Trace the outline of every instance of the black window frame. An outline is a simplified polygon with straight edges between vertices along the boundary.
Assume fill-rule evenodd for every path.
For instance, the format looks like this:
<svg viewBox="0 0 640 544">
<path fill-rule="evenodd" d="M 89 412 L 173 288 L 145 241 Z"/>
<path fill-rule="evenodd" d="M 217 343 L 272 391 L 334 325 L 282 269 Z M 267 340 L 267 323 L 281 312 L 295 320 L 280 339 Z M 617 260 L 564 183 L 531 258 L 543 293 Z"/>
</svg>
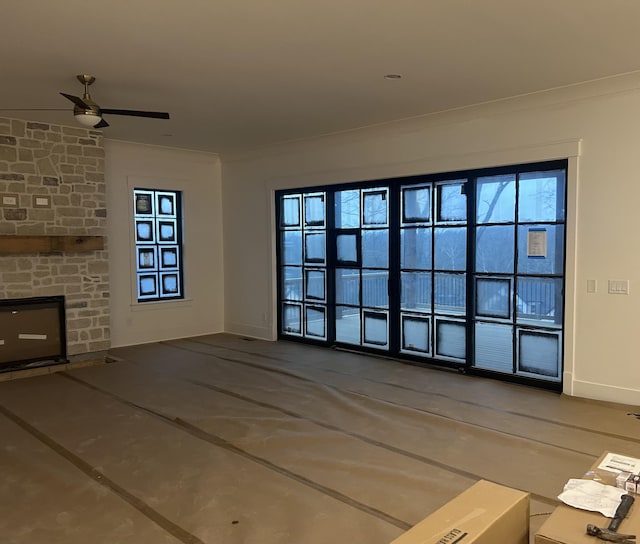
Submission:
<svg viewBox="0 0 640 544">
<path fill-rule="evenodd" d="M 134 277 L 135 302 L 139 304 L 175 301 L 184 299 L 184 252 L 182 192 L 178 190 L 142 187 L 137 186 L 132 189 L 133 207 L 134 270 Z M 171 210 L 159 212 L 165 203 L 170 206 Z M 146 294 L 143 286 L 152 284 L 152 288 Z M 165 285 L 170 285 L 172 289 L 167 289 Z M 171 278 L 171 283 L 164 283 Z"/>
<path fill-rule="evenodd" d="M 566 245 L 568 217 L 567 203 L 568 199 L 569 159 L 555 159 L 546 161 L 401 177 L 293 188 L 275 191 L 277 236 L 276 241 L 277 306 L 277 337 L 281 340 L 293 341 L 330 347 L 343 347 L 347 349 L 386 356 L 421 365 L 453 367 L 471 373 L 558 391 L 562 390 L 564 346 L 560 340 L 560 355 L 559 380 L 554 382 L 516 374 L 499 376 L 492 372 L 473 367 L 474 347 L 473 339 L 477 304 L 474 267 L 475 259 L 475 229 L 477 225 L 475 214 L 475 183 L 478 178 L 511 174 L 518 176 L 531 172 L 559 170 L 564 171 L 565 181 L 563 188 L 564 214 L 561 224 L 564 253 L 560 277 L 566 286 Z M 401 324 L 400 296 L 398 292 L 402 270 L 399 257 L 401 227 L 409 227 L 412 218 L 403 217 L 404 209 L 400 204 L 402 187 L 424 183 L 431 186 L 430 198 L 432 202 L 438 198 L 437 190 L 439 183 L 462 181 L 461 192 L 467 196 L 467 216 L 465 226 L 467 230 L 467 261 L 465 271 L 467 309 L 463 317 L 467 327 L 466 357 L 464 362 L 438 357 L 435 344 L 429 357 L 413 356 L 410 348 L 404 346 L 399 328 Z M 334 198 L 339 191 L 374 189 L 385 185 L 389 189 L 388 215 L 390 255 L 389 274 L 389 350 L 382 352 L 366 345 L 361 337 L 360 345 L 339 343 L 335 338 L 335 312 L 336 306 L 334 272 L 340 268 L 361 268 L 360 251 L 361 242 L 358 237 L 358 263 L 341 263 L 337 261 L 336 249 L 332 244 L 336 236 L 349 233 L 358 229 L 335 227 Z M 288 334 L 282 328 L 282 299 L 281 256 L 282 252 L 280 199 L 285 196 L 310 194 L 324 191 L 326 198 L 326 237 L 325 242 L 327 275 L 326 310 L 327 320 L 324 340 L 306 338 L 302 335 Z M 562 322 L 558 330 L 560 339 L 564 337 L 566 313 L 564 309 L 565 299 L 563 288 L 561 297 L 562 311 Z M 436 209 L 430 216 L 428 224 L 435 229 L 439 223 Z M 433 314 L 430 318 L 435 321 L 450 318 L 458 322 L 457 315 L 437 317 Z M 527 276 L 515 270 L 514 278 Z M 513 314 L 517 309 L 510 304 L 508 313 Z M 431 328 L 432 339 L 435 343 L 436 329 Z M 450 227 L 455 227 L 455 221 L 449 221 Z M 492 319 L 491 315 L 483 316 L 481 311 L 480 316 Z"/>
</svg>

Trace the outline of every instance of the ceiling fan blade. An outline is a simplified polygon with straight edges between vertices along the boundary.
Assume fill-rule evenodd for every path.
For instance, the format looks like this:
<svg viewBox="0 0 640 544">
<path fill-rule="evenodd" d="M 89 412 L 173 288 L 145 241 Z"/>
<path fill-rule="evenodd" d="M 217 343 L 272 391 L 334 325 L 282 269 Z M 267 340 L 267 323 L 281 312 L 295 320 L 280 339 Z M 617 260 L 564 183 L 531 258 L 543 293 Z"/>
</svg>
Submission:
<svg viewBox="0 0 640 544">
<path fill-rule="evenodd" d="M 76 105 L 85 110 L 90 109 L 90 106 L 85 103 L 81 98 L 71 95 L 60 92 L 60 94 L 72 102 Z"/>
<path fill-rule="evenodd" d="M 102 128 L 110 126 L 102 117 L 100 121 L 100 122 L 93 127 L 94 128 Z"/>
<path fill-rule="evenodd" d="M 105 108 L 101 108 L 101 112 L 104 114 L 112 114 L 130 116 L 142 117 L 162 119 L 170 119 L 169 113 L 163 112 L 142 111 L 134 110 L 113 109 Z"/>
<path fill-rule="evenodd" d="M 0 111 L 62 111 L 69 112 L 68 108 L 0 108 Z"/>
</svg>

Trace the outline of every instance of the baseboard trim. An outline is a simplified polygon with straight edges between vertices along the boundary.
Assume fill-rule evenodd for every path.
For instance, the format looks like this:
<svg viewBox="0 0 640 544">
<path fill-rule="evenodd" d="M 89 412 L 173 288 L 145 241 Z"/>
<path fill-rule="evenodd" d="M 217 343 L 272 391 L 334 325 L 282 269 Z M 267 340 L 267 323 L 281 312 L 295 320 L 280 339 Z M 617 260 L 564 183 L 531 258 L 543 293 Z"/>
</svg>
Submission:
<svg viewBox="0 0 640 544">
<path fill-rule="evenodd" d="M 227 322 L 225 325 L 225 331 L 226 333 L 249 337 L 262 340 L 267 340 L 272 341 L 277 339 L 271 326 L 259 327 L 252 325 L 236 323 L 231 323 Z"/>
<path fill-rule="evenodd" d="M 574 380 L 571 388 L 573 396 L 635 406 L 639 406 L 640 390 L 578 380 Z"/>
</svg>

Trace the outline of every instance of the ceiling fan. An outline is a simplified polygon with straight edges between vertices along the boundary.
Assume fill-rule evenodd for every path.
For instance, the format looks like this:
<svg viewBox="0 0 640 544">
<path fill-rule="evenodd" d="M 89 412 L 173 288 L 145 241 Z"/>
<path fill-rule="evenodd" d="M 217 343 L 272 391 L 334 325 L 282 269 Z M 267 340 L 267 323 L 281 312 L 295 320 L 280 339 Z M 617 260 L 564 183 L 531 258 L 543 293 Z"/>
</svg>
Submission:
<svg viewBox="0 0 640 544">
<path fill-rule="evenodd" d="M 94 76 L 86 74 L 81 74 L 76 77 L 84 87 L 84 93 L 82 98 L 60 92 L 61 95 L 71 101 L 74 105 L 73 113 L 76 120 L 81 124 L 88 127 L 101 128 L 110 126 L 103 118 L 103 114 L 109 114 L 162 119 L 170 119 L 169 113 L 148 111 L 130 110 L 106 108 L 101 108 L 97 103 L 93 101 L 88 91 L 88 87 L 95 82 L 96 78 Z"/>
</svg>

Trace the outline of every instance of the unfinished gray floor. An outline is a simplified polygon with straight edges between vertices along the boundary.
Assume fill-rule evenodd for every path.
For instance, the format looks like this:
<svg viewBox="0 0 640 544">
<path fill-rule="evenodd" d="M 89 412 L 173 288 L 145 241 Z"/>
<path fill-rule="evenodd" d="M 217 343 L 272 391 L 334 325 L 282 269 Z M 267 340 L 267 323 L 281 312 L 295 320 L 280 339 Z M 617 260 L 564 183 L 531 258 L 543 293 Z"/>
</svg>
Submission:
<svg viewBox="0 0 640 544">
<path fill-rule="evenodd" d="M 637 408 L 568 398 L 552 393 L 448 372 L 415 367 L 388 360 L 282 342 L 251 341 L 227 334 L 111 350 L 122 362 L 0 383 L 0 503 L 5 507 L 0 522 L 1 541 L 16 544 L 156 544 L 160 543 L 255 544 L 385 544 L 481 478 L 531 492 L 534 531 L 557 504 L 556 496 L 568 478 L 581 476 L 601 453 L 609 451 L 640 457 L 640 421 L 627 414 Z"/>
</svg>

